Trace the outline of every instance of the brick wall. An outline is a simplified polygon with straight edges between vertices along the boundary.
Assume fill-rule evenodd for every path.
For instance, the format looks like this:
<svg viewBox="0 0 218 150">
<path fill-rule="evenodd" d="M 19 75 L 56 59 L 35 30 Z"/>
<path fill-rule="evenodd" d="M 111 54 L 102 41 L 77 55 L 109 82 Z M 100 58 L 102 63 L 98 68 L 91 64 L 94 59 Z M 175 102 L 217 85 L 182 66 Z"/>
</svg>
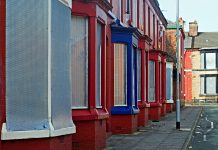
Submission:
<svg viewBox="0 0 218 150">
<path fill-rule="evenodd" d="M 2 124 L 5 120 L 5 0 L 0 0 L 0 69 L 1 67 L 0 74 L 0 131 L 2 127 Z M 0 139 L 0 149 L 2 149 L 2 147 L 1 143 L 2 141 Z M 1 134 L 0 132 L 0 136 L 1 138 Z"/>
</svg>

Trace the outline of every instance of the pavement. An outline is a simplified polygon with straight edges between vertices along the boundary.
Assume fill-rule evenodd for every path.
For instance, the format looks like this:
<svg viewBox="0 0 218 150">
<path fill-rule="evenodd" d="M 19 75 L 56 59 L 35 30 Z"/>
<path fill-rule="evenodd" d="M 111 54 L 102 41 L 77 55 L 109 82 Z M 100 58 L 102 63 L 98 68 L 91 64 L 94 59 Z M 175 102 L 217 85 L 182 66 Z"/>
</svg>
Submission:
<svg viewBox="0 0 218 150">
<path fill-rule="evenodd" d="M 107 141 L 107 146 L 104 150 L 182 150 L 187 148 L 190 141 L 192 137 L 193 132 L 198 121 L 199 120 L 202 109 L 202 107 L 185 107 L 181 109 L 181 128 L 180 130 L 176 130 L 176 113 L 174 112 L 168 114 L 164 117 L 158 122 L 150 122 L 150 125 L 146 127 L 141 128 L 136 132 L 132 134 L 112 135 Z"/>
</svg>

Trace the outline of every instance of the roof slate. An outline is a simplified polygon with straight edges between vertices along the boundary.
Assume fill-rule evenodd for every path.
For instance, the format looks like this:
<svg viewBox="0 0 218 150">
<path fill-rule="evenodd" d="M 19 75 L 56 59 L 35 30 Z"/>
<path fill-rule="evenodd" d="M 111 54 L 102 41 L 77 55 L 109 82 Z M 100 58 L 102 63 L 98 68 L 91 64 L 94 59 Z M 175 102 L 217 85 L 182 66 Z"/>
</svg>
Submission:
<svg viewBox="0 0 218 150">
<path fill-rule="evenodd" d="M 199 49 L 207 47 L 218 47 L 218 32 L 198 32 L 198 36 L 194 37 L 192 37 L 188 36 L 188 32 L 186 32 L 185 35 L 186 35 L 185 44 L 185 48 L 188 49 L 192 48 Z"/>
</svg>

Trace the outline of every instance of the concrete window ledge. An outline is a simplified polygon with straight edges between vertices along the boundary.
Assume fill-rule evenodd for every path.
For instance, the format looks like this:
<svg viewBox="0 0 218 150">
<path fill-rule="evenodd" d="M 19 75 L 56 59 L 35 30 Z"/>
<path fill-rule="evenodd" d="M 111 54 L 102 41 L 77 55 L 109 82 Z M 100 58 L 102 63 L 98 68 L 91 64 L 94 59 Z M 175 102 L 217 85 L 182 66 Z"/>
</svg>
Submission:
<svg viewBox="0 0 218 150">
<path fill-rule="evenodd" d="M 173 104 L 175 102 L 172 100 L 166 100 L 166 103 L 169 104 Z"/>
<path fill-rule="evenodd" d="M 38 130 L 22 131 L 8 131 L 6 127 L 6 123 L 3 123 L 1 133 L 1 140 L 13 140 L 26 139 L 39 138 L 43 138 L 54 137 L 64 135 L 72 134 L 76 132 L 76 129 L 74 125 L 71 127 L 64 128 L 56 130 L 53 129 L 53 126 L 51 126 L 51 128 L 47 130 Z"/>
</svg>

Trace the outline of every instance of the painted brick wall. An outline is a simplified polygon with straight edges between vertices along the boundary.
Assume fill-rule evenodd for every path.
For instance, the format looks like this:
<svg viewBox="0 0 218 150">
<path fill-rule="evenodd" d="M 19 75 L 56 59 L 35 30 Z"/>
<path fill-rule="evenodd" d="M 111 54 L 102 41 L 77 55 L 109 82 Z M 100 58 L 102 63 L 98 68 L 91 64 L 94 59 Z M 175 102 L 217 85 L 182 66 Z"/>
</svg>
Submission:
<svg viewBox="0 0 218 150">
<path fill-rule="evenodd" d="M 184 82 L 185 92 L 184 90 L 185 94 L 184 92 L 185 96 L 185 102 L 190 104 L 191 102 L 192 104 L 192 73 L 190 70 L 189 72 L 185 72 L 185 78 Z"/>
<path fill-rule="evenodd" d="M 192 57 L 191 55 L 192 59 L 192 68 L 193 70 L 198 69 L 200 69 L 200 51 L 192 51 Z"/>
<path fill-rule="evenodd" d="M 185 59 L 184 64 L 184 69 L 188 70 L 186 69 L 192 69 L 192 51 L 188 50 L 187 49 L 184 55 L 184 61 Z"/>
<path fill-rule="evenodd" d="M 2 127 L 2 123 L 5 122 L 5 0 L 0 0 L 0 69 L 1 67 L 0 74 L 0 131 Z M 2 149 L 2 142 L 0 139 L 0 149 Z M 0 136 L 1 138 L 1 134 L 0 132 Z"/>
</svg>

